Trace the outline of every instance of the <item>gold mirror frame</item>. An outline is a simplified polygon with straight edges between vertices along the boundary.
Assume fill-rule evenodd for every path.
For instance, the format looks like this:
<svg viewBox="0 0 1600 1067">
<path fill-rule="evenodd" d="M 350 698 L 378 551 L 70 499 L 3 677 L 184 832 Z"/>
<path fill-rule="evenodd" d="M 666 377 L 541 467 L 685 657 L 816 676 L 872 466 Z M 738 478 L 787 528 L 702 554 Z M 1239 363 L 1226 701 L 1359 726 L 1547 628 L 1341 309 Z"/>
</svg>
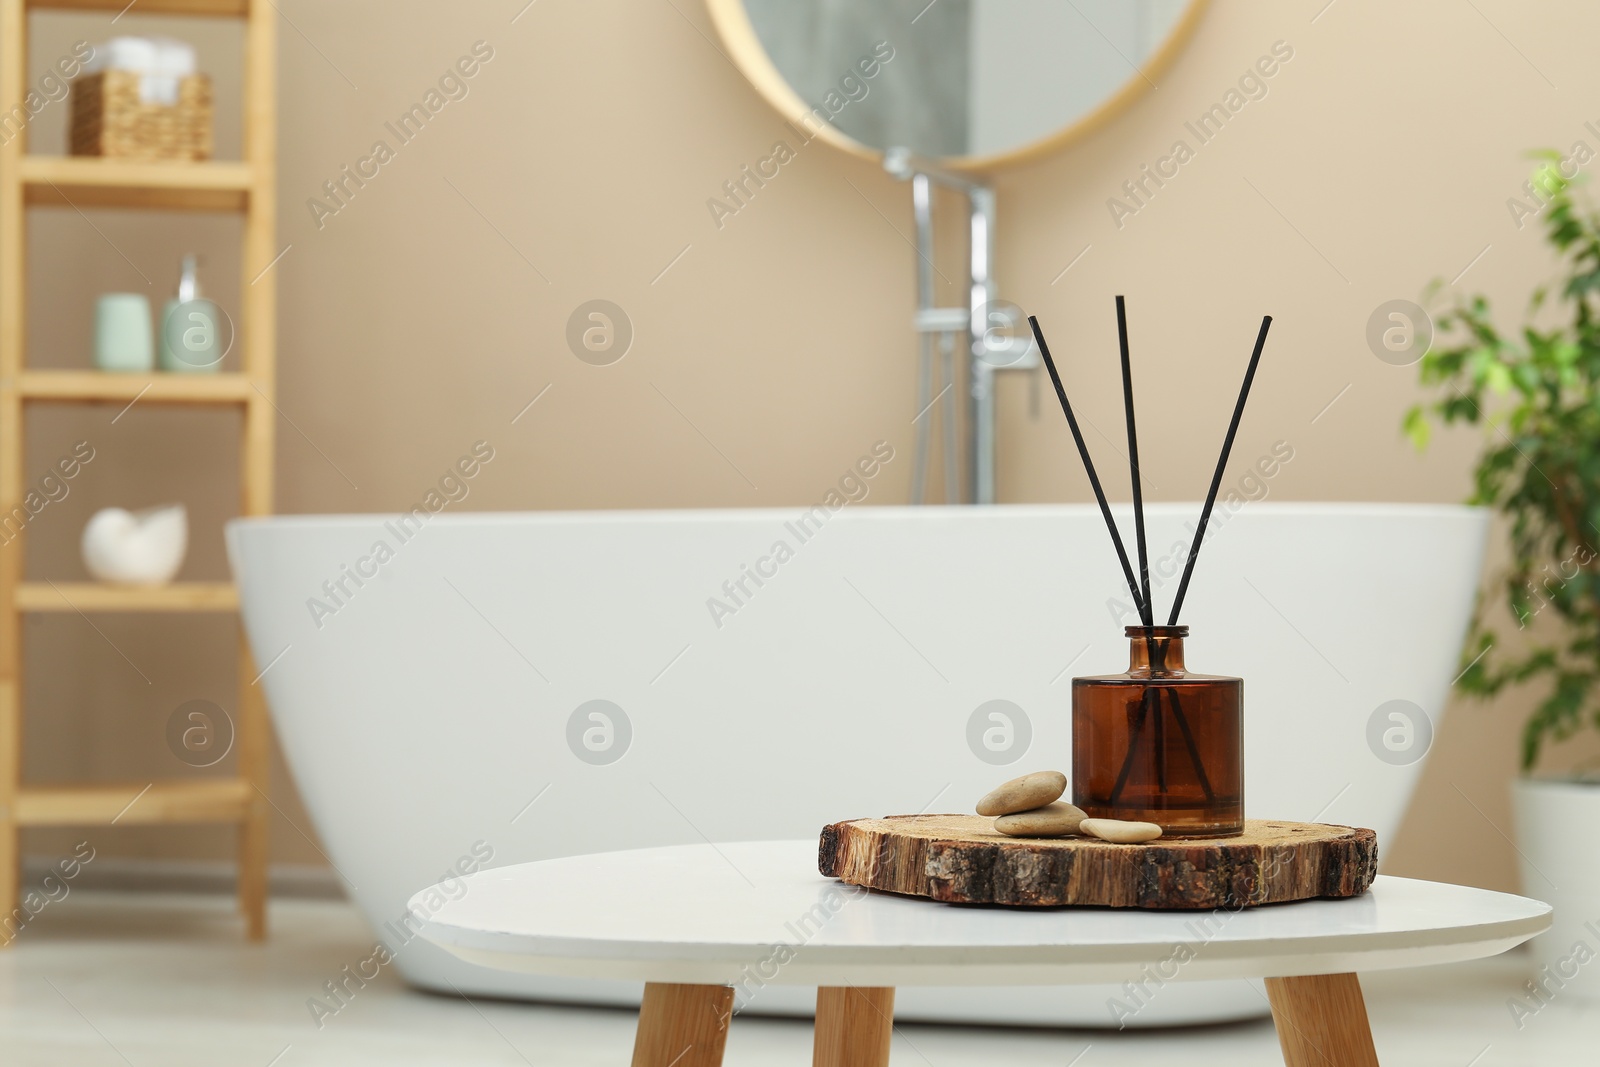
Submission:
<svg viewBox="0 0 1600 1067">
<path fill-rule="evenodd" d="M 1191 0 L 1164 42 L 1137 71 L 1100 105 L 1079 120 L 1048 136 L 1003 153 L 981 156 L 948 157 L 940 165 L 956 171 L 974 173 L 1033 161 L 1085 138 L 1117 116 L 1141 96 L 1155 79 L 1164 74 L 1190 40 L 1210 0 Z M 769 58 L 746 13 L 743 0 L 706 0 L 706 5 L 717 34 L 735 64 L 764 99 L 785 119 L 802 126 L 813 110 L 794 91 Z M 816 129 L 816 137 L 854 156 L 881 163 L 885 152 L 855 140 L 827 122 Z"/>
</svg>

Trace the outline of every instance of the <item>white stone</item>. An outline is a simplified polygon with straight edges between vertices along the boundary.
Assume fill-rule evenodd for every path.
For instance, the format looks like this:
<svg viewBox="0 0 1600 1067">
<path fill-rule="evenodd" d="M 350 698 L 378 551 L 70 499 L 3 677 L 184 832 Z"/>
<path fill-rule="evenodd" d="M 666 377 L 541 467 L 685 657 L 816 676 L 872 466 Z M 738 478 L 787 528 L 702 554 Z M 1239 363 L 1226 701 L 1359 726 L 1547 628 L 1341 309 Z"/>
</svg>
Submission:
<svg viewBox="0 0 1600 1067">
<path fill-rule="evenodd" d="M 1086 818 L 1081 821 L 1078 832 L 1114 843 L 1140 843 L 1154 840 L 1162 837 L 1162 829 L 1157 824 L 1139 821 L 1127 821 L 1108 819 Z"/>
</svg>

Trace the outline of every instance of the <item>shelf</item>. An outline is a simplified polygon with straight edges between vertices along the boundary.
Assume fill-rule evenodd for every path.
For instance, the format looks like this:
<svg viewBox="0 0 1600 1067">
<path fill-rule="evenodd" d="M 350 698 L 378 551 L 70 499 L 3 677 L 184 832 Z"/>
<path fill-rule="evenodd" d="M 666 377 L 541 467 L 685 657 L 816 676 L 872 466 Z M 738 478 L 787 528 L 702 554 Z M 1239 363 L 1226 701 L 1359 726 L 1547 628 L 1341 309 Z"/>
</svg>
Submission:
<svg viewBox="0 0 1600 1067">
<path fill-rule="evenodd" d="M 24 92 L 30 82 L 28 30 L 52 21 L 50 12 L 87 12 L 103 29 L 110 21 L 137 33 L 149 15 L 189 18 L 236 19 L 242 43 L 240 158 L 194 162 L 30 154 L 19 141 L 0 153 L 0 302 L 0 481 L 22 495 L 37 476 L 27 452 L 29 416 L 46 417 L 64 405 L 95 406 L 90 418 L 106 428 L 134 406 L 232 411 L 204 422 L 208 431 L 237 430 L 241 512 L 266 515 L 272 509 L 277 285 L 264 275 L 284 254 L 276 235 L 278 147 L 277 42 L 282 15 L 273 0 L 0 0 L 0 84 Z M 88 581 L 27 581 L 26 545 L 18 543 L 0 571 L 0 843 L 14 842 L 18 826 L 232 824 L 238 830 L 238 900 L 250 941 L 266 937 L 270 832 L 270 727 L 264 694 L 238 619 L 240 591 L 227 581 L 187 582 L 152 588 Z M 164 627 L 197 612 L 239 634 L 234 778 L 221 768 L 187 774 L 175 763 L 160 782 L 28 782 L 22 776 L 24 731 L 30 715 L 55 709 L 28 707 L 21 678 L 28 622 L 47 612 L 69 629 L 106 613 L 150 614 L 132 622 Z M 247 359 L 227 364 L 235 373 L 101 372 L 80 356 L 56 353 L 47 366 L 29 367 L 27 318 L 31 272 L 26 217 L 89 218 L 106 210 L 153 212 L 140 228 L 156 239 L 166 211 L 197 218 L 236 218 L 242 263 L 250 264 L 232 313 Z M 22 892 L 16 848 L 0 846 L 0 918 L 19 910 Z M 113 248 L 101 248 L 92 259 L 116 264 Z"/>
<path fill-rule="evenodd" d="M 26 581 L 16 585 L 14 603 L 17 610 L 25 612 L 232 612 L 238 609 L 239 600 L 236 586 L 223 582 L 185 582 L 156 587 L 123 586 L 94 582 L 50 582 Z"/>
<path fill-rule="evenodd" d="M 90 11 L 94 10 L 116 12 L 132 7 L 132 13 L 207 16 L 223 16 L 242 17 L 249 13 L 249 0 L 139 0 L 135 5 L 123 0 L 26 0 L 29 9 L 47 9 L 77 11 Z"/>
<path fill-rule="evenodd" d="M 22 399 L 36 401 L 130 403 L 137 397 L 140 403 L 191 404 L 242 404 L 256 393 L 248 376 L 236 373 L 205 373 L 159 372 L 122 373 L 87 370 L 33 370 L 23 372 L 18 379 Z"/>
<path fill-rule="evenodd" d="M 27 203 L 35 205 L 110 208 L 147 208 L 186 211 L 238 212 L 247 208 L 252 180 L 252 167 L 242 162 L 152 162 L 86 157 L 22 156 L 18 164 Z"/>
<path fill-rule="evenodd" d="M 26 785 L 19 787 L 13 807 L 17 823 L 28 826 L 54 826 L 108 824 L 114 821 L 119 825 L 242 821 L 250 811 L 253 789 L 244 779 L 221 778 L 185 782 L 127 783 L 107 785 Z"/>
</svg>

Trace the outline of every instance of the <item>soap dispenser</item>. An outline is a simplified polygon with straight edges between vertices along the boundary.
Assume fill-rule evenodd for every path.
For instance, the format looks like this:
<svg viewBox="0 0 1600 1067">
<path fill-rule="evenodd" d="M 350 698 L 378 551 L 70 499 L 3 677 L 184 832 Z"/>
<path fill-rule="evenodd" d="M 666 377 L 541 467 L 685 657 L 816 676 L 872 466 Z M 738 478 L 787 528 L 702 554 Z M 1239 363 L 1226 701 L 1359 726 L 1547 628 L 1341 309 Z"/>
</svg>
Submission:
<svg viewBox="0 0 1600 1067">
<path fill-rule="evenodd" d="M 197 256 L 184 256 L 176 297 L 168 300 L 162 313 L 158 352 L 160 370 L 177 372 L 216 372 L 226 351 L 220 334 L 229 327 L 216 303 L 200 296 L 197 274 Z"/>
</svg>

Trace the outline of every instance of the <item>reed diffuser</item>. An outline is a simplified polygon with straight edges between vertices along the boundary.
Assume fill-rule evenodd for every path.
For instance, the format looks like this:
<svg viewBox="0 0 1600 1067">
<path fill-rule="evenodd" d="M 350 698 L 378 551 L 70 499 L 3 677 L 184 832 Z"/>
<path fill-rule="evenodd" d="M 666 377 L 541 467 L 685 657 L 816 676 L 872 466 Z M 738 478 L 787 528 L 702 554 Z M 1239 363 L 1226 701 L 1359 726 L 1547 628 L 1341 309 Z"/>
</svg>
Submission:
<svg viewBox="0 0 1600 1067">
<path fill-rule="evenodd" d="M 1125 302 L 1119 294 L 1116 303 L 1138 566 L 1135 574 L 1059 374 L 1036 317 L 1028 318 L 1138 611 L 1141 624 L 1124 628 L 1131 645 L 1128 671 L 1118 675 L 1073 678 L 1073 803 L 1091 817 L 1154 822 L 1169 836 L 1210 837 L 1238 835 L 1243 829 L 1243 681 L 1238 678 L 1197 674 L 1187 670 L 1183 649 L 1188 630 L 1178 619 L 1272 320 L 1263 318 L 1166 625 L 1154 624 Z"/>
</svg>

